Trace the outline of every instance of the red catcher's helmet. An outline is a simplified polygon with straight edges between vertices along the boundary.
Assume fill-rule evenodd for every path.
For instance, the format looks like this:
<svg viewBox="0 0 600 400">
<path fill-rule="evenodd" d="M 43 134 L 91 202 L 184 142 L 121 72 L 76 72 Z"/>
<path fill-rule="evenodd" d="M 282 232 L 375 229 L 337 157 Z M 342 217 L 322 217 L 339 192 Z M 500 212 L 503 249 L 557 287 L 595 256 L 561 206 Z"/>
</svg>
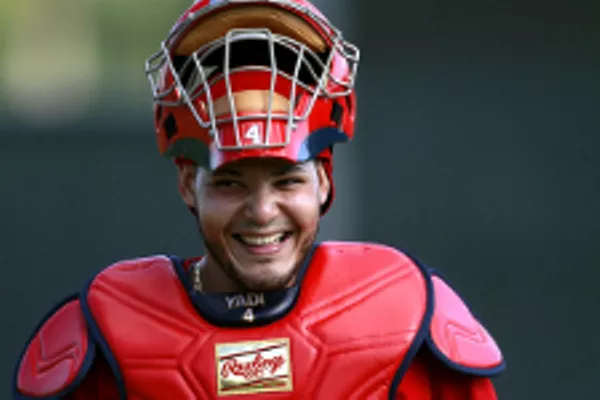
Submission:
<svg viewBox="0 0 600 400">
<path fill-rule="evenodd" d="M 332 175 L 332 148 L 335 143 L 348 141 L 353 137 L 355 121 L 355 81 L 359 58 L 358 48 L 344 40 L 341 33 L 311 4 L 304 0 L 201 0 L 195 2 L 181 17 L 161 45 L 161 49 L 146 61 L 146 73 L 152 89 L 155 112 L 155 125 L 159 150 L 165 156 L 192 162 L 215 169 L 226 163 L 249 157 L 276 157 L 298 163 L 318 158 L 323 161 L 330 179 Z M 333 199 L 333 182 L 332 191 L 322 213 L 327 210 Z"/>
</svg>

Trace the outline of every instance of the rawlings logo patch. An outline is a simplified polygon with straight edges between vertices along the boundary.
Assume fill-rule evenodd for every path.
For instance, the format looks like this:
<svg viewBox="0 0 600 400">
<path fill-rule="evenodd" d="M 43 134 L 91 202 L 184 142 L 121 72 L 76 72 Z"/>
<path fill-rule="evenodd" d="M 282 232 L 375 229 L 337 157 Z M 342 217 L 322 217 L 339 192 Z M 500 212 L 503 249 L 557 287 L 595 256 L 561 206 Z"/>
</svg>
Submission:
<svg viewBox="0 0 600 400">
<path fill-rule="evenodd" d="M 272 339 L 272 340 L 216 344 L 217 380 L 218 395 L 222 396 L 238 394 L 252 394 L 270 392 L 284 392 L 292 390 L 292 375 L 289 344 L 289 339 Z"/>
</svg>

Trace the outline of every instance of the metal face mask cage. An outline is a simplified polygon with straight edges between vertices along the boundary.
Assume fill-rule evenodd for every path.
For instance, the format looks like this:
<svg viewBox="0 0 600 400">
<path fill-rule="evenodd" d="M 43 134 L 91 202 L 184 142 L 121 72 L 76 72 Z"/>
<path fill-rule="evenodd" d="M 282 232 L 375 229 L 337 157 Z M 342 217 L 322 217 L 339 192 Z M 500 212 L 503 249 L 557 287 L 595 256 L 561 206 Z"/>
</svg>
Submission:
<svg viewBox="0 0 600 400">
<path fill-rule="evenodd" d="M 319 54 L 300 41 L 274 33 L 268 29 L 232 29 L 223 37 L 203 45 L 186 57 L 183 63 L 177 63 L 172 49 L 197 19 L 208 13 L 209 9 L 191 15 L 161 43 L 161 49 L 146 61 L 146 74 L 150 82 L 154 103 L 159 106 L 170 107 L 187 106 L 199 126 L 207 130 L 218 150 L 233 150 L 287 146 L 290 142 L 292 132 L 298 123 L 307 120 L 318 98 L 331 99 L 350 95 L 354 87 L 359 57 L 358 48 L 344 40 L 341 34 L 325 20 L 307 8 L 294 3 L 283 2 L 288 8 L 292 5 L 315 22 L 322 32 L 330 32 L 325 39 L 329 48 L 327 54 Z M 269 91 L 267 112 L 254 112 L 250 115 L 239 115 L 237 108 L 232 81 L 238 73 L 257 72 L 269 74 L 269 86 L 261 89 Z M 261 42 L 266 46 L 268 62 L 258 65 L 232 65 L 232 48 L 249 41 L 256 43 Z M 261 120 L 265 122 L 264 136 L 254 139 L 252 144 L 244 144 L 240 132 L 239 123 L 250 120 Z M 289 100 L 288 112 L 273 112 L 273 103 L 276 92 L 276 84 L 283 81 L 289 82 L 289 91 L 283 95 Z M 214 88 L 218 85 L 223 86 L 230 113 L 224 117 L 216 114 Z M 294 56 L 293 68 L 282 69 L 277 60 L 276 51 L 281 49 Z M 223 143 L 218 128 L 224 124 L 232 124 L 235 143 Z M 270 140 L 273 120 L 286 122 L 285 134 L 278 140 Z M 347 65 L 342 79 L 332 73 L 335 57 L 341 57 Z M 301 108 L 296 102 L 299 92 L 310 95 Z M 170 75 L 173 81 L 165 85 L 165 75 Z M 220 66 L 215 66 L 214 60 L 220 58 Z"/>
</svg>

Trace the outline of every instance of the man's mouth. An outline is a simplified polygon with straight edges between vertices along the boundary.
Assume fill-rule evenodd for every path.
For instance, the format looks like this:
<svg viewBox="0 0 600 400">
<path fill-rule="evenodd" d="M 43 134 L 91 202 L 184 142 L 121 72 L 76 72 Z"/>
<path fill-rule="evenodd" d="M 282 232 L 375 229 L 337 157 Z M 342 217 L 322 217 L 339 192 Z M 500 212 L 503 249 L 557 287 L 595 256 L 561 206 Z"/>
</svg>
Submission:
<svg viewBox="0 0 600 400">
<path fill-rule="evenodd" d="M 238 234 L 234 234 L 233 237 L 244 245 L 252 247 L 261 247 L 277 245 L 282 243 L 291 236 L 291 232 L 279 232 L 274 234 L 266 235 L 260 235 Z"/>
</svg>

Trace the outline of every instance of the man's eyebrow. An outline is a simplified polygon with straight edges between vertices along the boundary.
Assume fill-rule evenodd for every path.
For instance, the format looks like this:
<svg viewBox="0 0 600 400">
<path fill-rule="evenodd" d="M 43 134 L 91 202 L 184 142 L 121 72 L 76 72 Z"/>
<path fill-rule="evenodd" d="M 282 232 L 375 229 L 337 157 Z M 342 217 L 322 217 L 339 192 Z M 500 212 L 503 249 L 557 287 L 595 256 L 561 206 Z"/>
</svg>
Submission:
<svg viewBox="0 0 600 400">
<path fill-rule="evenodd" d="M 214 177 L 223 176 L 233 176 L 240 177 L 243 175 L 239 171 L 234 169 L 228 168 L 220 168 L 212 172 L 212 176 Z"/>
<path fill-rule="evenodd" d="M 305 170 L 302 164 L 290 164 L 274 171 L 273 175 L 276 176 L 280 176 L 288 174 L 295 173 L 304 172 Z"/>
</svg>

